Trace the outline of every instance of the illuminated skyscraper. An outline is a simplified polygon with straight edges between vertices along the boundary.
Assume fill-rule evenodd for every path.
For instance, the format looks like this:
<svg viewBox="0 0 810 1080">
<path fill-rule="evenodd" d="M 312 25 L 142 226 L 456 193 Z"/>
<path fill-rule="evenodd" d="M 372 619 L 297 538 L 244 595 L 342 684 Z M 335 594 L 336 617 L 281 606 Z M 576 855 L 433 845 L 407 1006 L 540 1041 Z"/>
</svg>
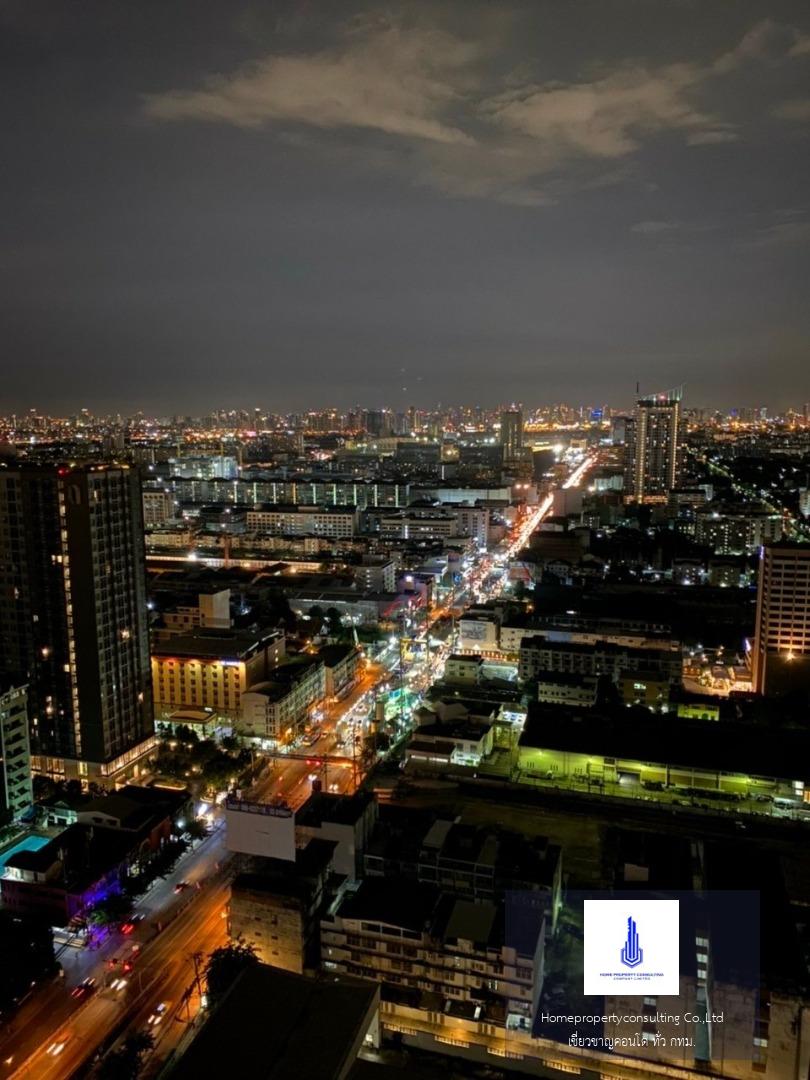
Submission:
<svg viewBox="0 0 810 1080">
<path fill-rule="evenodd" d="M 796 689 L 810 689 L 810 545 L 781 542 L 762 547 L 760 554 L 755 639 L 753 644 L 752 675 L 754 690 L 759 693 L 781 693 Z"/>
<path fill-rule="evenodd" d="M 153 726 L 141 492 L 137 473 L 123 466 L 64 468 L 14 465 L 0 469 L 0 662 L 5 675 L 27 683 L 33 769 L 57 777 L 110 782 L 132 770 L 151 745 Z"/>
<path fill-rule="evenodd" d="M 676 487 L 680 464 L 681 404 L 679 391 L 674 391 L 637 400 L 633 421 L 627 426 L 626 447 L 625 492 L 631 502 L 665 502 L 670 490 Z"/>
<path fill-rule="evenodd" d="M 523 415 L 520 409 L 511 409 L 501 413 L 500 422 L 500 438 L 504 461 L 514 461 L 521 456 L 523 445 Z"/>
</svg>

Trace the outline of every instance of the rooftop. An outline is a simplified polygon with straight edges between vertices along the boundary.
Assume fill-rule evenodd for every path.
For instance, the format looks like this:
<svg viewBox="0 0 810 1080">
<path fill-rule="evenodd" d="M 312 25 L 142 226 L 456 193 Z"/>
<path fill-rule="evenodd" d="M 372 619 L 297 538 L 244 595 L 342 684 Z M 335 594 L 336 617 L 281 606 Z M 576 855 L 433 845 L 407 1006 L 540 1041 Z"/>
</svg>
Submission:
<svg viewBox="0 0 810 1080">
<path fill-rule="evenodd" d="M 358 792 L 351 796 L 320 792 L 312 794 L 296 813 L 296 825 L 319 827 L 325 822 L 347 825 L 353 825 L 362 818 L 373 798 L 369 792 Z"/>
<path fill-rule="evenodd" d="M 332 644 L 323 646 L 318 651 L 318 656 L 324 663 L 327 668 L 331 668 L 335 666 L 357 651 L 353 644 Z"/>
<path fill-rule="evenodd" d="M 345 976 L 311 978 L 261 964 L 242 973 L 171 1071 L 174 1080 L 224 1075 L 260 1077 L 264 1080 L 302 1080 L 305 1076 L 322 1080 L 343 1080 L 347 1077 L 378 1007 L 379 989 L 375 984 Z"/>
<path fill-rule="evenodd" d="M 364 879 L 356 892 L 347 895 L 340 905 L 337 914 L 341 919 L 368 921 L 399 927 L 417 933 L 427 930 L 440 897 L 439 890 L 434 886 L 402 878 L 398 880 L 371 877 Z"/>
<path fill-rule="evenodd" d="M 275 630 L 209 629 L 202 628 L 186 634 L 181 634 L 162 641 L 154 642 L 153 653 L 163 658 L 177 657 L 190 658 L 202 657 L 223 660 L 243 661 L 274 642 L 279 636 L 279 631 Z"/>
<path fill-rule="evenodd" d="M 702 768 L 728 773 L 796 780 L 810 780 L 810 731 L 782 726 L 776 723 L 763 724 L 724 722 L 713 723 L 665 714 L 652 717 L 647 709 L 621 709 L 614 711 L 574 709 L 532 702 L 519 744 L 521 748 L 536 748 Z"/>
</svg>

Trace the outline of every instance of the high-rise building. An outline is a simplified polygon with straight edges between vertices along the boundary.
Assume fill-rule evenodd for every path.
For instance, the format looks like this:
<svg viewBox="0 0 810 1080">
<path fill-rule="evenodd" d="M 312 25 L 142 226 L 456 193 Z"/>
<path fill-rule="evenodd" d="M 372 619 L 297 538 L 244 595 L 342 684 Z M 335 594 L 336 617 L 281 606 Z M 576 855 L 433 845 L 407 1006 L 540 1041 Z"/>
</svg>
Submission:
<svg viewBox="0 0 810 1080">
<path fill-rule="evenodd" d="M 0 826 L 10 821 L 17 820 L 31 807 L 33 801 L 26 688 L 2 683 L 0 687 Z"/>
<path fill-rule="evenodd" d="M 3 675 L 27 683 L 33 770 L 55 777 L 107 783 L 138 771 L 138 761 L 154 743 L 141 491 L 138 473 L 125 466 L 64 467 L 25 465 L 0 468 L 0 665 Z"/>
<path fill-rule="evenodd" d="M 500 439 L 504 461 L 514 461 L 521 456 L 523 445 L 523 415 L 520 409 L 511 409 L 502 412 L 500 418 Z"/>
<path fill-rule="evenodd" d="M 755 635 L 752 657 L 752 676 L 754 691 L 763 694 L 782 693 L 793 690 L 810 689 L 810 544 L 797 544 L 786 541 L 762 547 L 760 554 Z"/>
<path fill-rule="evenodd" d="M 629 500 L 635 502 L 666 502 L 670 490 L 677 486 L 681 448 L 680 444 L 681 410 L 680 390 L 638 399 L 633 420 L 626 428 L 626 455 L 625 488 Z"/>
</svg>

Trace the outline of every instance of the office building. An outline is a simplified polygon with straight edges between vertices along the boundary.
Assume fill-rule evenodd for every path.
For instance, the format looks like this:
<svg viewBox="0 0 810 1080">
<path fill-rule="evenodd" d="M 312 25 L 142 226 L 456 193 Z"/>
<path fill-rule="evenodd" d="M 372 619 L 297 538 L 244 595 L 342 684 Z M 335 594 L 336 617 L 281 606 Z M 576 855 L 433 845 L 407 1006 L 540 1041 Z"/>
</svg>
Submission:
<svg viewBox="0 0 810 1080">
<path fill-rule="evenodd" d="M 638 399 L 632 423 L 627 426 L 626 441 L 626 496 L 632 502 L 666 502 L 670 490 L 677 486 L 680 458 L 681 401 L 679 390 Z"/>
<path fill-rule="evenodd" d="M 19 819 L 32 805 L 33 801 L 26 687 L 0 686 L 0 826 Z"/>
<path fill-rule="evenodd" d="M 810 688 L 810 545 L 783 542 L 762 547 L 760 555 L 755 636 L 752 652 L 752 679 L 754 690 L 760 694 L 785 692 Z"/>
<path fill-rule="evenodd" d="M 0 469 L 0 633 L 4 644 L 0 660 L 3 675 L 27 684 L 33 770 L 55 777 L 109 783 L 139 770 L 139 761 L 153 746 L 152 716 L 141 490 L 138 474 L 125 466 L 21 466 Z"/>
<path fill-rule="evenodd" d="M 523 418 L 522 411 L 518 409 L 502 411 L 500 419 L 500 440 L 504 461 L 514 461 L 521 457 L 523 446 Z"/>
</svg>

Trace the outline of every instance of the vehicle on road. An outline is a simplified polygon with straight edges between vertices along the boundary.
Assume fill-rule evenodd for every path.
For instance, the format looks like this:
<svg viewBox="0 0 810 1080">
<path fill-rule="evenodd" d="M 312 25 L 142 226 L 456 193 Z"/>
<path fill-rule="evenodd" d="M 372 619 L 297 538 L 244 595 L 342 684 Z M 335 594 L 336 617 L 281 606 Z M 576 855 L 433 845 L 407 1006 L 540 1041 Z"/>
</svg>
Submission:
<svg viewBox="0 0 810 1080">
<path fill-rule="evenodd" d="M 71 996 L 78 999 L 84 999 L 90 995 L 95 988 L 96 983 L 96 979 L 91 977 L 86 978 L 71 991 Z"/>
<path fill-rule="evenodd" d="M 175 884 L 174 889 L 174 893 L 177 894 L 181 893 L 190 887 L 190 883 L 186 881 L 180 881 Z"/>
<path fill-rule="evenodd" d="M 169 1007 L 169 1002 L 161 1002 L 147 1020 L 147 1025 L 151 1027 L 157 1027 L 163 1019 Z"/>
<path fill-rule="evenodd" d="M 68 1034 L 51 1043 L 48 1047 L 46 1052 L 49 1056 L 58 1057 L 64 1050 L 71 1036 Z"/>
</svg>

